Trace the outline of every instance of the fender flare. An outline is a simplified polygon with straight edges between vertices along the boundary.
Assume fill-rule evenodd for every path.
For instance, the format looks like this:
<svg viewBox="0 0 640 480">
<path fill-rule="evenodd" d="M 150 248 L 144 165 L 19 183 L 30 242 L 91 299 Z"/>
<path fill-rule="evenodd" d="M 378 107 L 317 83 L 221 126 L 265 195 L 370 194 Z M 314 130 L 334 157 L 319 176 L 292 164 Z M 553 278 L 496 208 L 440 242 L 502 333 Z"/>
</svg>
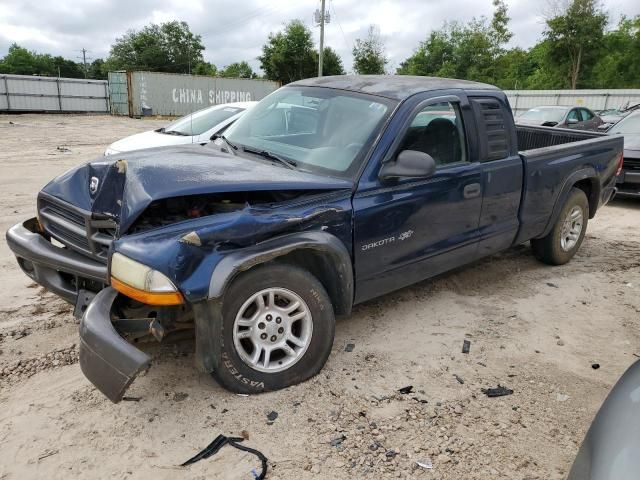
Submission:
<svg viewBox="0 0 640 480">
<path fill-rule="evenodd" d="M 253 267 L 302 249 L 315 250 L 326 256 L 335 270 L 339 280 L 338 285 L 330 286 L 326 285 L 329 295 L 334 301 L 334 307 L 337 314 L 348 314 L 353 304 L 354 294 L 354 278 L 352 260 L 351 256 L 342 241 L 330 233 L 322 231 L 307 231 L 293 233 L 277 237 L 240 250 L 229 253 L 217 264 L 211 276 L 208 294 L 209 299 L 220 299 L 233 279 L 240 273 Z"/>
<path fill-rule="evenodd" d="M 588 179 L 597 181 L 597 173 L 593 167 L 586 167 L 572 173 L 565 181 L 559 195 L 557 197 L 550 219 L 543 232 L 538 238 L 542 238 L 549 234 L 558 219 L 560 212 L 564 206 L 574 185 L 580 181 Z M 588 200 L 590 208 L 589 217 L 592 218 L 595 213 L 595 208 L 591 212 L 592 202 L 589 197 Z M 599 198 L 599 192 L 596 192 L 596 198 Z"/>
</svg>

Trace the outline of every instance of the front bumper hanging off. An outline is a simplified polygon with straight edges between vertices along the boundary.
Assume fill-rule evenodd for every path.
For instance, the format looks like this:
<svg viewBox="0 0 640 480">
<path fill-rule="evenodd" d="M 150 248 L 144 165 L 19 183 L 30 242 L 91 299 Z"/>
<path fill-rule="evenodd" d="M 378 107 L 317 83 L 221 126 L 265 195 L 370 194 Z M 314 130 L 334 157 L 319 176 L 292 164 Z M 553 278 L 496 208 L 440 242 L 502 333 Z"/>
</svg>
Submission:
<svg viewBox="0 0 640 480">
<path fill-rule="evenodd" d="M 115 403 L 119 402 L 127 389 L 139 373 L 150 366 L 150 357 L 126 341 L 115 329 L 111 320 L 111 311 L 118 292 L 111 287 L 101 288 L 108 284 L 107 266 L 73 251 L 53 245 L 49 239 L 38 230 L 38 221 L 33 218 L 11 228 L 6 235 L 7 243 L 15 255 L 22 270 L 36 282 L 76 306 L 76 313 L 80 314 L 84 308 L 77 308 L 80 302 L 85 307 L 83 291 L 78 286 L 78 280 L 93 281 L 98 289 L 102 288 L 87 306 L 82 317 L 80 327 L 80 346 L 79 361 L 82 372 L 102 393 Z M 86 298 L 91 299 L 92 293 Z"/>
<path fill-rule="evenodd" d="M 80 326 L 80 346 L 79 359 L 81 370 L 89 381 L 114 403 L 118 403 L 128 388 L 139 373 L 149 368 L 150 364 L 150 357 L 132 345 L 119 335 L 111 321 L 111 308 L 118 294 L 113 288 L 107 287 L 98 293 L 89 305 L 82 318 Z"/>
</svg>

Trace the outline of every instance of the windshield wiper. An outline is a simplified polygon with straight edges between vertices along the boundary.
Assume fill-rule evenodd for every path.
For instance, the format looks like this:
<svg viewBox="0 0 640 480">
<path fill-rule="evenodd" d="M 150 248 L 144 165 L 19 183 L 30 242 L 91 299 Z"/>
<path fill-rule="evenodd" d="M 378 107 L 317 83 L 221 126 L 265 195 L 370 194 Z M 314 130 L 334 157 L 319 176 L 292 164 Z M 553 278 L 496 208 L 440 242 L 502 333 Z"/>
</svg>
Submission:
<svg viewBox="0 0 640 480">
<path fill-rule="evenodd" d="M 274 160 L 279 162 L 285 166 L 290 169 L 294 169 L 295 170 L 297 166 L 296 162 L 292 160 L 288 160 L 278 155 L 268 151 L 249 148 L 243 146 L 243 151 L 261 156 L 265 158 L 270 160 Z"/>
<path fill-rule="evenodd" d="M 237 146 L 226 138 L 226 136 L 222 134 L 215 134 L 212 136 L 212 140 L 221 139 L 230 147 L 234 150 L 238 150 L 238 146 Z M 235 152 L 229 151 L 234 155 L 235 155 Z"/>
</svg>

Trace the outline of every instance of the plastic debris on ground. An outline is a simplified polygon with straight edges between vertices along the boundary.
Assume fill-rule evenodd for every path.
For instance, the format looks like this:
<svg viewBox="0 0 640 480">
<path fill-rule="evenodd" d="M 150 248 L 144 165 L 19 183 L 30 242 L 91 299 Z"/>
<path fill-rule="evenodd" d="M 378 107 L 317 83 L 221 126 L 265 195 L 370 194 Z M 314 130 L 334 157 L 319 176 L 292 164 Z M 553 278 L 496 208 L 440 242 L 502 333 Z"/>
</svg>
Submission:
<svg viewBox="0 0 640 480">
<path fill-rule="evenodd" d="M 406 386 L 399 389 L 398 392 L 402 394 L 408 394 L 413 393 L 413 386 L 411 385 L 407 386 Z"/>
<path fill-rule="evenodd" d="M 464 354 L 468 354 L 470 350 L 470 346 L 471 344 L 470 340 L 465 339 L 463 342 L 462 353 Z"/>
<path fill-rule="evenodd" d="M 484 393 L 487 397 L 491 398 L 504 396 L 514 394 L 513 390 L 499 384 L 494 388 L 481 389 L 482 393 Z"/>
<path fill-rule="evenodd" d="M 218 435 L 214 441 L 212 442 L 200 452 L 179 466 L 184 467 L 215 455 L 223 446 L 228 445 L 245 452 L 255 455 L 261 462 L 261 471 L 259 475 L 253 468 L 252 473 L 255 480 L 263 480 L 266 476 L 268 466 L 267 463 L 267 458 L 259 451 L 249 447 L 239 444 L 245 439 L 241 437 L 227 437 L 223 435 Z"/>
<path fill-rule="evenodd" d="M 417 460 L 416 463 L 418 466 L 424 469 L 432 469 L 433 467 L 433 465 L 431 459 L 427 458 L 425 459 Z"/>
</svg>

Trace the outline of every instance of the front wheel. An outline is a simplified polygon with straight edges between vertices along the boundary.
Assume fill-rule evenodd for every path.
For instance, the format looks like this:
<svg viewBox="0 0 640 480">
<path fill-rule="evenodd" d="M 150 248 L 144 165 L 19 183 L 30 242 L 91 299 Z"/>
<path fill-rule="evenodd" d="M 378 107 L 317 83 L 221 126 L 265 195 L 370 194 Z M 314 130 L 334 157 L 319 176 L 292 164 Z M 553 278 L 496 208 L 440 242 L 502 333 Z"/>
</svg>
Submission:
<svg viewBox="0 0 640 480">
<path fill-rule="evenodd" d="M 310 273 L 296 266 L 275 264 L 257 267 L 242 274 L 232 283 L 224 297 L 222 311 L 223 317 L 221 358 L 218 363 L 219 367 L 212 374 L 219 383 L 230 391 L 238 393 L 255 393 L 279 389 L 299 383 L 317 374 L 326 362 L 332 348 L 335 328 L 335 319 L 332 304 L 322 284 Z"/>
<path fill-rule="evenodd" d="M 557 221 L 548 235 L 540 239 L 532 239 L 531 244 L 534 255 L 538 260 L 551 265 L 561 265 L 567 263 L 577 252 L 585 236 L 589 215 L 589 205 L 585 192 L 577 188 L 572 188 L 568 198 L 559 215 Z"/>
</svg>

